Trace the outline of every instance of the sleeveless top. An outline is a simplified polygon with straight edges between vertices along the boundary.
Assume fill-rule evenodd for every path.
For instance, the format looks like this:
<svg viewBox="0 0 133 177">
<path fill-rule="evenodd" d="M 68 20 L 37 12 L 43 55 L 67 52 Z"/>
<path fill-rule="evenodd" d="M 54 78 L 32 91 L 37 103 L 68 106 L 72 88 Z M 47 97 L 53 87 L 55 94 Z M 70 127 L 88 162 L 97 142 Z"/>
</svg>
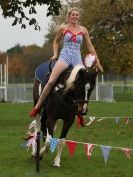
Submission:
<svg viewBox="0 0 133 177">
<path fill-rule="evenodd" d="M 80 48 L 82 43 L 83 37 L 83 33 L 81 30 L 79 33 L 75 34 L 70 30 L 68 29 L 66 29 L 64 33 L 63 44 L 63 48 L 62 48 L 59 56 L 59 60 L 61 60 L 69 66 L 75 67 L 77 65 L 83 65 L 81 55 Z"/>
<path fill-rule="evenodd" d="M 64 33 L 64 38 L 63 42 L 64 44 L 64 48 L 78 49 L 79 50 L 82 43 L 83 38 L 83 34 L 84 35 L 82 31 L 76 34 L 75 35 L 72 31 L 71 33 L 71 30 L 67 29 Z"/>
</svg>

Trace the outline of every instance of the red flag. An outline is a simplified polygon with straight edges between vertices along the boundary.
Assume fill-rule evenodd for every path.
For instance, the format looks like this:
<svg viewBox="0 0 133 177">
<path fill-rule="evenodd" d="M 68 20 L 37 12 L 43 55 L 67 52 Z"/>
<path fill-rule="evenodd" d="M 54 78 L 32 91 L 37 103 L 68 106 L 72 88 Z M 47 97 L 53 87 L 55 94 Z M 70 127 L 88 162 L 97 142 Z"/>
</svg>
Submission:
<svg viewBox="0 0 133 177">
<path fill-rule="evenodd" d="M 126 125 L 129 123 L 130 119 L 129 117 L 126 117 L 125 120 Z"/>
<path fill-rule="evenodd" d="M 128 158 L 130 159 L 131 153 L 131 149 L 125 148 L 121 148 L 127 157 Z"/>
<path fill-rule="evenodd" d="M 89 160 L 90 160 L 91 155 L 94 147 L 94 144 L 85 144 L 85 146 L 84 144 L 85 150 Z"/>
<path fill-rule="evenodd" d="M 70 155 L 73 156 L 76 148 L 77 142 L 70 141 L 66 141 L 66 142 Z"/>
<path fill-rule="evenodd" d="M 78 114 L 77 117 L 77 124 L 80 129 L 81 126 L 84 127 L 84 119 L 81 114 Z"/>
</svg>

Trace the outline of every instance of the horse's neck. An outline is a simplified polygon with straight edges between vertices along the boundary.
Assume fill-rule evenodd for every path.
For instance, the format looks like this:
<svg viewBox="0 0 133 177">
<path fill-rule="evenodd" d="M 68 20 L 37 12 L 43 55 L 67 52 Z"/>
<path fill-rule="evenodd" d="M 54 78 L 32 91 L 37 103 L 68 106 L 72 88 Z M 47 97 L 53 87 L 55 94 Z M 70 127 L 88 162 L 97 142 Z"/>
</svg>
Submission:
<svg viewBox="0 0 133 177">
<path fill-rule="evenodd" d="M 73 68 L 71 67 L 68 68 L 62 73 L 57 81 L 57 85 L 58 84 L 60 83 L 65 84 L 66 81 L 69 77 Z"/>
</svg>

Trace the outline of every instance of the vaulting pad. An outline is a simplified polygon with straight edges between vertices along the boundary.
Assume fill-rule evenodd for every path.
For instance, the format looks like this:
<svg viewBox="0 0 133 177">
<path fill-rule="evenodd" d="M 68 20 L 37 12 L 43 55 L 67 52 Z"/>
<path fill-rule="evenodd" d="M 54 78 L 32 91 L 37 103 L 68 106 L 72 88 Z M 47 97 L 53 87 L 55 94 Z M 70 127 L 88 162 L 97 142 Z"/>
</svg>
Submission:
<svg viewBox="0 0 133 177">
<path fill-rule="evenodd" d="M 35 75 L 36 79 L 40 81 L 41 82 L 43 82 L 45 77 L 49 71 L 49 61 L 46 61 L 42 63 L 36 68 L 35 73 Z M 51 65 L 52 69 L 54 67 L 55 63 L 56 62 L 52 62 Z"/>
</svg>

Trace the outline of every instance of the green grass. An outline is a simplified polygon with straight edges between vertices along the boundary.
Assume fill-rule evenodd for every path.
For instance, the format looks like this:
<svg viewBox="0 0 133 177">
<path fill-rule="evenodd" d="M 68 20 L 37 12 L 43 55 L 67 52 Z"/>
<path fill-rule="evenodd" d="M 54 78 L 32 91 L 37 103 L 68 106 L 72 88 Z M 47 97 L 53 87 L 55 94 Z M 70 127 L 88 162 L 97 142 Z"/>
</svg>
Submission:
<svg viewBox="0 0 133 177">
<path fill-rule="evenodd" d="M 133 101 L 133 85 L 132 87 L 130 86 L 131 87 L 125 86 L 126 87 L 122 86 L 124 87 L 119 86 L 115 86 L 114 88 L 113 86 L 114 100 L 117 101 Z"/>
<path fill-rule="evenodd" d="M 32 109 L 32 104 L 17 104 L 1 103 L 0 106 L 0 177 L 22 177 L 29 176 L 33 177 L 32 171 L 33 173 L 35 170 L 35 164 L 30 158 L 30 153 L 26 151 L 26 149 L 21 147 L 21 145 L 24 141 L 21 139 L 26 136 L 28 125 L 32 120 L 28 117 L 28 112 Z M 74 156 L 71 158 L 66 147 L 66 145 L 62 154 L 61 164 L 61 168 L 54 168 L 52 165 L 55 155 L 55 151 L 53 154 L 49 153 L 47 155 L 41 162 L 41 177 L 85 177 L 133 177 L 132 170 L 133 159 L 132 155 L 130 160 L 126 158 L 122 151 L 116 149 L 112 149 L 107 163 L 105 166 L 100 147 L 95 147 L 92 154 L 91 160 L 88 160 L 86 155 L 82 144 L 78 144 Z M 115 124 L 115 119 L 111 118 L 110 119 L 106 119 L 100 122 L 94 121 L 89 127 L 85 126 L 84 128 L 78 129 L 75 122 L 69 132 L 67 138 L 73 140 L 89 143 L 93 143 L 97 144 L 114 146 L 128 147 L 133 148 L 133 118 L 128 125 L 125 125 L 125 120 L 121 118 L 118 124 Z M 126 116 L 133 117 L 133 106 L 132 102 L 105 103 L 101 102 L 90 102 L 89 111 L 88 116 L 94 116 L 103 117 L 101 116 L 113 117 L 117 116 L 126 117 Z M 58 136 L 61 124 L 58 125 L 58 130 L 55 134 L 56 138 Z M 88 123 L 89 119 L 85 117 L 85 123 Z"/>
</svg>

